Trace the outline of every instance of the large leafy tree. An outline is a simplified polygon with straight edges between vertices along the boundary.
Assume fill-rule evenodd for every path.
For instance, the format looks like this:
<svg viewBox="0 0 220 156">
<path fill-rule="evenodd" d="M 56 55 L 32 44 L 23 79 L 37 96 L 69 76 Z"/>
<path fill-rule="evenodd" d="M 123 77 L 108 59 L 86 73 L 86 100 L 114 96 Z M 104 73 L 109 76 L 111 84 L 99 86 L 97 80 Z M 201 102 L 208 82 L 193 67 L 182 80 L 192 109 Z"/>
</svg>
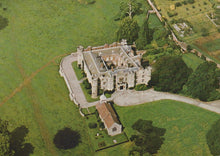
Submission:
<svg viewBox="0 0 220 156">
<path fill-rule="evenodd" d="M 126 39 L 129 44 L 131 44 L 136 40 L 138 39 L 138 33 L 140 28 L 139 27 L 137 21 L 132 19 L 128 17 L 127 17 L 123 19 L 120 24 L 119 28 L 116 33 L 117 33 L 117 40 Z"/>
<path fill-rule="evenodd" d="M 172 92 L 175 93 L 177 93 L 181 91 L 184 84 L 186 83 L 191 72 L 191 69 L 189 69 L 180 56 L 164 56 L 160 58 L 159 58 L 155 64 L 153 66 L 152 78 L 151 79 L 150 84 L 154 86 L 155 90 Z"/>
<path fill-rule="evenodd" d="M 216 64 L 212 62 L 205 62 L 201 64 L 197 67 L 197 68 L 192 74 L 189 78 L 186 84 L 186 88 L 184 88 L 184 92 L 189 95 L 190 95 L 195 98 L 198 98 L 203 101 L 207 101 L 212 94 L 215 94 L 216 88 L 218 88 L 219 87 L 216 72 Z"/>
<path fill-rule="evenodd" d="M 152 121 L 145 120 L 139 119 L 139 120 L 135 122 L 132 126 L 133 129 L 139 132 L 138 133 L 137 135 L 132 135 L 131 140 L 135 142 L 136 147 L 133 148 L 130 152 L 130 154 L 135 154 L 133 153 L 137 152 L 141 155 L 145 154 L 143 153 L 155 154 L 160 148 L 163 143 L 164 139 L 163 137 L 165 133 L 166 129 L 162 128 L 155 127 L 152 125 Z"/>
<path fill-rule="evenodd" d="M 142 13 L 141 12 L 141 3 L 139 3 L 135 0 L 127 0 L 120 3 L 120 11 L 121 17 L 119 18 L 123 19 L 123 18 L 128 16 L 131 20 L 132 19 L 134 15 Z"/>
<path fill-rule="evenodd" d="M 211 154 L 216 155 L 214 156 L 219 156 L 220 154 L 220 130 L 219 132 L 220 128 L 220 119 L 214 124 L 213 124 L 211 128 L 206 135 L 207 144 L 208 144 Z"/>
</svg>

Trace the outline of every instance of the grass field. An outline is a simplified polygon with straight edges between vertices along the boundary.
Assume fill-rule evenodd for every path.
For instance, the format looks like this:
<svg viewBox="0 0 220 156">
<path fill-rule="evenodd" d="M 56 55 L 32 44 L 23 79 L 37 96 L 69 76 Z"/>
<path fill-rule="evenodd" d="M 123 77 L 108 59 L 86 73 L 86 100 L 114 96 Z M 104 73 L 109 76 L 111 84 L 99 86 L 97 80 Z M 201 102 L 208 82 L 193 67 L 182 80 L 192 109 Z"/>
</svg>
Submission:
<svg viewBox="0 0 220 156">
<path fill-rule="evenodd" d="M 164 100 L 155 102 L 148 103 L 136 106 L 122 107 L 118 106 L 114 106 L 116 110 L 120 117 L 120 120 L 125 128 L 125 131 L 130 138 L 132 134 L 135 134 L 135 132 L 131 127 L 133 123 L 139 119 L 152 120 L 154 125 L 166 129 L 165 137 L 165 141 L 157 155 L 170 156 L 183 155 L 204 155 L 208 156 L 210 153 L 207 145 L 205 136 L 210 127 L 214 122 L 220 118 L 220 115 L 191 105 L 180 102 L 168 100 Z M 124 145 L 117 147 L 113 150 L 105 150 L 110 153 L 108 154 L 115 155 L 118 149 L 124 155 L 128 154 L 129 150 L 132 146 L 131 142 Z M 105 155 L 101 152 L 97 152 L 98 155 Z"/>
<path fill-rule="evenodd" d="M 90 45 L 95 46 L 114 42 L 115 38 L 114 33 L 117 27 L 117 22 L 113 22 L 114 17 L 118 10 L 118 0 L 109 1 L 97 0 L 95 4 L 91 5 L 80 5 L 78 2 L 70 0 L 59 1 L 45 0 L 26 0 L 13 2 L 11 1 L 1 0 L 2 6 L 0 9 L 0 15 L 9 19 L 9 25 L 4 29 L 0 30 L 0 84 L 1 88 L 0 95 L 0 114 L 1 118 L 9 121 L 11 130 L 19 126 L 24 125 L 28 128 L 29 132 L 26 141 L 31 143 L 34 147 L 34 155 L 38 156 L 63 155 L 94 155 L 86 124 L 82 124 L 86 121 L 80 115 L 74 104 L 69 99 L 68 94 L 68 90 L 64 81 L 59 75 L 58 71 L 60 59 L 66 54 L 76 51 L 76 47 L 80 45 L 86 46 Z M 80 132 L 82 141 L 79 146 L 74 149 L 65 151 L 57 150 L 52 143 L 54 136 L 58 130 L 65 127 L 69 127 Z M 6 12 L 1 8 L 7 8 Z"/>
<path fill-rule="evenodd" d="M 187 54 L 183 54 L 182 57 L 183 60 L 189 68 L 191 68 L 194 72 L 196 68 L 203 62 L 205 61 L 203 60 L 194 54 L 190 53 L 185 53 Z"/>
<path fill-rule="evenodd" d="M 218 33 L 205 37 L 203 37 L 199 38 L 192 42 L 192 44 L 193 44 L 199 48 L 201 52 L 203 52 L 207 54 L 212 58 L 218 63 L 220 63 L 220 33 Z"/>
</svg>

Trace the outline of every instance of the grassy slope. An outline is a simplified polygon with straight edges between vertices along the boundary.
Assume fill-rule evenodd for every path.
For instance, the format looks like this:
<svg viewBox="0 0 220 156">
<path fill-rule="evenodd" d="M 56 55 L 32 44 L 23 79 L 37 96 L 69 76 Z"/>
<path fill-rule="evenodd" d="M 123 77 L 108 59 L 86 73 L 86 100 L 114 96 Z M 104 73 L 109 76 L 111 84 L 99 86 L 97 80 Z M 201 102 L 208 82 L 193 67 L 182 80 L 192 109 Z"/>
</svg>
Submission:
<svg viewBox="0 0 220 156">
<path fill-rule="evenodd" d="M 158 155 L 194 155 L 210 155 L 210 153 L 206 141 L 205 136 L 210 127 L 216 120 L 220 118 L 220 115 L 205 110 L 197 107 L 180 102 L 173 101 L 169 100 L 164 100 L 155 102 L 148 103 L 136 106 L 124 107 L 115 106 L 115 108 L 120 117 L 120 120 L 125 128 L 125 130 L 129 137 L 135 133 L 131 127 L 134 122 L 141 118 L 147 120 L 152 120 L 155 126 L 161 127 L 166 129 L 165 137 L 165 141 L 160 150 Z M 129 143 L 117 147 L 113 150 L 108 150 L 112 155 L 116 154 L 117 150 L 121 150 L 124 154 L 128 154 L 129 148 L 131 148 L 133 144 Z M 104 155 L 104 153 L 100 152 L 96 155 Z"/>
<path fill-rule="evenodd" d="M 193 69 L 193 71 L 203 62 L 205 61 L 201 59 L 195 55 L 191 53 L 185 53 L 187 54 L 183 54 L 182 58 L 183 60 L 189 68 Z"/>
</svg>

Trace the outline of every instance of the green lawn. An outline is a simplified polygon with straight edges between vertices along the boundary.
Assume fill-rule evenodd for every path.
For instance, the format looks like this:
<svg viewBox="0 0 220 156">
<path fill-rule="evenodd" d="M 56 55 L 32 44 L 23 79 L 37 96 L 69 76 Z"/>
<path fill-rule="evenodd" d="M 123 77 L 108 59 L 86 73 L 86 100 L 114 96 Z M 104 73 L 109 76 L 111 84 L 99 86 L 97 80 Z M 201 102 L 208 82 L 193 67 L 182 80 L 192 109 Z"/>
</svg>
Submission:
<svg viewBox="0 0 220 156">
<path fill-rule="evenodd" d="M 77 67 L 77 62 L 76 61 L 72 63 L 73 68 L 75 72 L 77 79 L 80 80 L 84 77 L 82 73 L 82 70 Z"/>
<path fill-rule="evenodd" d="M 203 62 L 205 61 L 203 60 L 194 54 L 190 53 L 185 53 L 187 54 L 183 54 L 182 57 L 183 60 L 189 68 L 193 69 L 193 71 Z"/>
<path fill-rule="evenodd" d="M 211 52 L 215 51 L 220 50 L 220 39 L 217 39 L 209 42 L 207 42 L 203 45 L 207 50 Z"/>
<path fill-rule="evenodd" d="M 150 14 L 148 20 L 149 27 L 150 29 L 159 28 L 163 28 L 164 29 L 163 25 L 162 24 L 156 14 Z"/>
<path fill-rule="evenodd" d="M 68 97 L 68 90 L 64 81 L 59 75 L 59 64 L 61 57 L 52 61 L 54 57 L 76 51 L 77 46 L 82 45 L 85 47 L 89 45 L 96 46 L 114 42 L 115 38 L 114 33 L 116 30 L 118 22 L 114 22 L 114 17 L 119 8 L 117 0 L 110 1 L 104 0 L 96 0 L 96 3 L 92 5 L 80 5 L 77 1 L 67 0 L 60 1 L 44 0 L 26 0 L 13 2 L 3 0 L 0 9 L 0 15 L 9 19 L 9 24 L 6 28 L 0 31 L 0 43 L 1 47 L 0 54 L 0 84 L 1 88 L 0 95 L 0 102 L 7 97 L 12 97 L 4 103 L 0 105 L 0 114 L 1 118 L 9 121 L 11 130 L 19 126 L 24 125 L 28 128 L 29 132 L 27 136 L 26 141 L 31 143 L 34 147 L 34 156 L 49 156 L 54 154 L 50 153 L 51 150 L 55 151 L 56 155 L 93 155 L 94 153 L 90 139 L 85 122 L 85 119 L 80 116 L 78 110 Z M 65 151 L 56 149 L 53 145 L 52 141 L 54 136 L 58 130 L 65 127 L 69 127 L 80 132 L 82 142 L 74 149 Z M 28 78 L 35 72 L 31 79 Z M 42 67 L 48 63 L 49 66 Z M 3 8 L 8 8 L 4 12 Z M 15 90 L 15 94 L 10 94 Z M 22 88 L 22 84 L 26 85 Z M 50 148 L 48 144 L 51 144 Z"/>
<path fill-rule="evenodd" d="M 90 102 L 98 101 L 100 99 L 98 98 L 93 98 L 90 96 L 92 95 L 87 92 L 88 91 L 84 86 L 82 83 L 80 85 L 84 94 L 87 101 Z"/>
<path fill-rule="evenodd" d="M 204 155 L 208 156 L 210 153 L 207 145 L 205 136 L 210 127 L 214 122 L 220 118 L 220 115 L 191 105 L 180 102 L 169 100 L 161 100 L 163 101 L 158 101 L 144 104 L 136 106 L 122 107 L 118 106 L 114 106 L 118 114 L 119 114 L 120 120 L 125 128 L 124 130 L 130 138 L 132 134 L 136 133 L 130 126 L 139 119 L 152 120 L 154 125 L 166 129 L 165 137 L 165 141 L 160 150 L 158 155 L 168 156 L 185 155 Z M 132 143 L 128 143 L 128 144 L 117 147 L 112 151 L 108 150 L 109 154 L 113 155 L 120 151 L 124 154 L 128 154 L 129 150 L 132 146 Z M 98 155 L 103 155 L 105 154 L 99 151 Z"/>
</svg>

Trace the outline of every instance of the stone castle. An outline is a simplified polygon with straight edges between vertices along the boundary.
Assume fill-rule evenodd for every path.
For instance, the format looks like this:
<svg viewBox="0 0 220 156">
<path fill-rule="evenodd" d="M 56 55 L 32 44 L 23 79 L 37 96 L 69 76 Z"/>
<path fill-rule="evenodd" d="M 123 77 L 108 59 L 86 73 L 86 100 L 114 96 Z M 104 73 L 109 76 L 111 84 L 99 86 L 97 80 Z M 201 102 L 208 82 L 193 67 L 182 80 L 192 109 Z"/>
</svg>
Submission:
<svg viewBox="0 0 220 156">
<path fill-rule="evenodd" d="M 135 55 L 134 51 L 133 51 L 131 46 L 127 44 L 126 40 L 122 40 L 121 44 L 115 42 L 109 45 L 105 44 L 104 46 L 94 47 L 90 47 L 90 46 L 85 49 L 81 46 L 77 47 L 78 65 L 81 69 L 83 69 L 87 76 L 88 80 L 92 87 L 92 98 L 96 98 L 98 94 L 98 88 L 105 90 L 103 91 L 123 90 L 121 91 L 131 88 L 135 87 L 135 85 L 140 84 L 147 84 L 151 78 L 151 67 L 143 68 L 141 65 L 141 55 Z"/>
</svg>

